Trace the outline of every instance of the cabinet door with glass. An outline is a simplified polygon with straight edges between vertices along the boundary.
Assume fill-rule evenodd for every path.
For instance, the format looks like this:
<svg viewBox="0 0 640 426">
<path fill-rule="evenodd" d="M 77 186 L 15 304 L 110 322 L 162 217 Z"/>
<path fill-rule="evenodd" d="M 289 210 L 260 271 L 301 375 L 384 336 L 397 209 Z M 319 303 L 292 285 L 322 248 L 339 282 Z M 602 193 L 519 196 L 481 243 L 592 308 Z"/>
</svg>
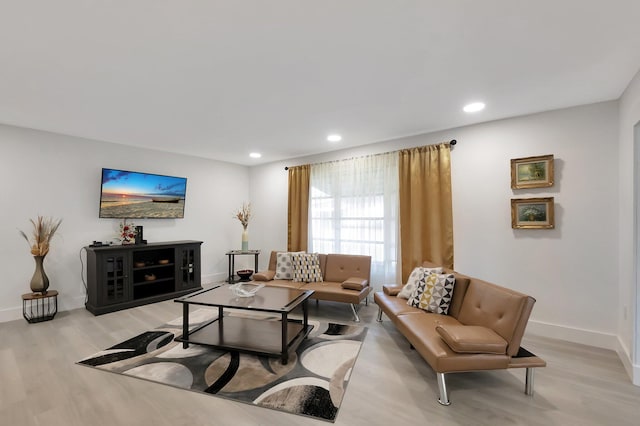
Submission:
<svg viewBox="0 0 640 426">
<path fill-rule="evenodd" d="M 99 263 L 102 270 L 102 279 L 100 287 L 101 305 L 105 305 L 124 302 L 131 299 L 131 290 L 129 272 L 130 271 L 129 260 L 130 253 L 126 251 L 121 252 L 117 251 L 108 253 L 101 253 Z"/>
<path fill-rule="evenodd" d="M 192 288 L 200 287 L 201 276 L 200 267 L 200 244 L 177 246 L 176 249 L 176 265 L 177 269 L 176 274 L 176 291 L 185 290 Z"/>
</svg>

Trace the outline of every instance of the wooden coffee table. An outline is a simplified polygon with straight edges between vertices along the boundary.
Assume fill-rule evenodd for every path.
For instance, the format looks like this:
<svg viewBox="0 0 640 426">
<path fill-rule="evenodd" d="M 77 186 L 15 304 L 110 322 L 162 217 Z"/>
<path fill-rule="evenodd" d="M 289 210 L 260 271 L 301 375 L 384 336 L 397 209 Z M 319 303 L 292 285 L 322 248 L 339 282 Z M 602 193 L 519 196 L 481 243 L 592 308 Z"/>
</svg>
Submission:
<svg viewBox="0 0 640 426">
<path fill-rule="evenodd" d="M 238 297 L 233 294 L 229 285 L 218 285 L 174 300 L 183 304 L 183 334 L 174 340 L 183 342 L 183 348 L 188 348 L 190 343 L 210 346 L 219 349 L 238 351 L 281 358 L 282 364 L 287 364 L 290 351 L 295 350 L 313 328 L 308 323 L 308 312 L 307 301 L 314 291 L 271 287 L 263 287 L 252 297 Z M 218 307 L 218 318 L 189 331 L 189 310 L 191 305 Z M 266 320 L 266 318 L 224 315 L 224 308 L 250 311 L 281 316 L 279 320 Z M 303 321 L 289 319 L 288 315 L 300 305 L 303 315 Z"/>
</svg>

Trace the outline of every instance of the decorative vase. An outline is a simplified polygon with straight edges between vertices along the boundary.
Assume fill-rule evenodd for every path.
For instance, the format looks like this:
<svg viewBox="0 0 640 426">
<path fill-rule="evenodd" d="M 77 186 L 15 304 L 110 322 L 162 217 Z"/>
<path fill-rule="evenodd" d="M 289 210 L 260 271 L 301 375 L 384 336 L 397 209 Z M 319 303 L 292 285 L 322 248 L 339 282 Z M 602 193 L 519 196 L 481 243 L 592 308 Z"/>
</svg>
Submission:
<svg viewBox="0 0 640 426">
<path fill-rule="evenodd" d="M 32 292 L 37 293 L 46 293 L 49 286 L 49 280 L 44 270 L 43 265 L 44 260 L 45 256 L 34 256 L 36 267 L 32 278 L 30 282 L 30 287 Z"/>
<path fill-rule="evenodd" d="M 242 236 L 242 251 L 248 251 L 248 231 L 246 227 L 243 229 Z"/>
</svg>

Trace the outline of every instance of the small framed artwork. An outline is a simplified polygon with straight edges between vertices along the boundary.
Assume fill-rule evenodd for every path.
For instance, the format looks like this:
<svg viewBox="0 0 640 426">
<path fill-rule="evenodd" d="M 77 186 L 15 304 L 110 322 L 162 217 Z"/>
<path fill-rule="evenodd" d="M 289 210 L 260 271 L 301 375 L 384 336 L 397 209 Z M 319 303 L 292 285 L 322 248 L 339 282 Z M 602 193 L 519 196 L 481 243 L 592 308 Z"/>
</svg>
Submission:
<svg viewBox="0 0 640 426">
<path fill-rule="evenodd" d="M 511 206 L 512 228 L 517 229 L 551 229 L 555 227 L 554 214 L 554 197 L 546 198 L 511 199 Z"/>
<path fill-rule="evenodd" d="M 548 187 L 553 186 L 554 182 L 554 158 L 552 154 L 543 156 L 520 158 L 511 160 L 511 189 L 518 189 L 529 188 Z"/>
</svg>

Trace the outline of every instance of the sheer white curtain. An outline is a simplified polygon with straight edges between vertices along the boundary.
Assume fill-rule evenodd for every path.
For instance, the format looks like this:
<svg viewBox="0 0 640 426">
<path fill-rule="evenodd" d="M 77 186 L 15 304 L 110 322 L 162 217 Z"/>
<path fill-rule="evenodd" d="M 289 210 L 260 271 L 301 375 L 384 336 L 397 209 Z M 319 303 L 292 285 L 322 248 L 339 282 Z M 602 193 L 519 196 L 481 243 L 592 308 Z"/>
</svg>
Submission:
<svg viewBox="0 0 640 426">
<path fill-rule="evenodd" d="M 398 263 L 398 153 L 389 153 L 333 162 L 311 165 L 309 223 L 309 252 L 371 255 L 372 259 L 371 284 L 378 291 L 384 283 L 396 283 Z"/>
</svg>

